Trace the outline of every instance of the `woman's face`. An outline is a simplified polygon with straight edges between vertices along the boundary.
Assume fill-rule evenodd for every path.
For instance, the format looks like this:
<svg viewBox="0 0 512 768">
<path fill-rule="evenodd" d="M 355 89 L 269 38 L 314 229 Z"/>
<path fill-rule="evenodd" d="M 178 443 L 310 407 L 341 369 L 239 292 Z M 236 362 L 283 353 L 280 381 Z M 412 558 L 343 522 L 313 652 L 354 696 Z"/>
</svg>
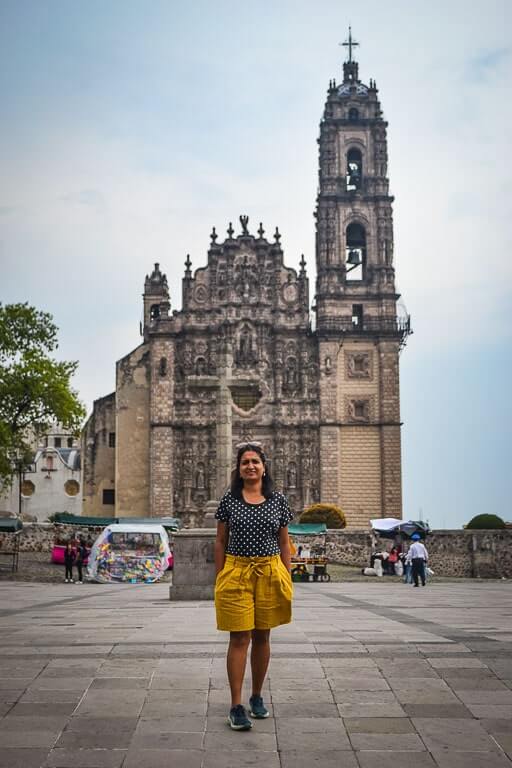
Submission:
<svg viewBox="0 0 512 768">
<path fill-rule="evenodd" d="M 265 470 L 262 460 L 258 453 L 252 450 L 246 450 L 242 455 L 240 459 L 239 470 L 240 477 L 245 484 L 246 481 L 250 482 L 261 481 Z"/>
</svg>

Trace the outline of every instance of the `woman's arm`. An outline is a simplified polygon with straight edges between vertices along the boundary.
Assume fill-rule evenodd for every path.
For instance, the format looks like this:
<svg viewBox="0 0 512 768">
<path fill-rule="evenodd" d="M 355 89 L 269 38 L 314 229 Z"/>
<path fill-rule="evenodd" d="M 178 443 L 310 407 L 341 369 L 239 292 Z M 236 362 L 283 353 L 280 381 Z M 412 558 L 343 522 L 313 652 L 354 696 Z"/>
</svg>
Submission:
<svg viewBox="0 0 512 768">
<path fill-rule="evenodd" d="M 283 563 L 289 572 L 291 571 L 291 556 L 290 543 L 288 531 L 288 527 L 286 526 L 280 528 L 279 533 L 279 539 L 280 553 L 281 559 Z"/>
<path fill-rule="evenodd" d="M 215 574 L 217 576 L 224 566 L 226 549 L 228 544 L 229 532 L 229 528 L 228 523 L 219 521 L 217 524 L 217 533 L 215 543 Z"/>
</svg>

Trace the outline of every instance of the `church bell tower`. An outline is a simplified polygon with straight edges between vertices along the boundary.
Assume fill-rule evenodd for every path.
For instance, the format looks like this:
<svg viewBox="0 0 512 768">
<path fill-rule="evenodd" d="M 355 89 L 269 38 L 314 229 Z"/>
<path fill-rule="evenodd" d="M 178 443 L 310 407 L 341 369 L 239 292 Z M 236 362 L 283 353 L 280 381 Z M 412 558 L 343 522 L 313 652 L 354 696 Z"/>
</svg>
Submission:
<svg viewBox="0 0 512 768">
<path fill-rule="evenodd" d="M 319 136 L 319 187 L 316 212 L 316 248 L 317 278 L 315 304 L 320 370 L 320 405 L 321 499 L 341 503 L 352 526 L 367 526 L 370 517 L 402 517 L 399 385 L 399 352 L 410 330 L 409 316 L 398 316 L 393 257 L 392 197 L 389 192 L 386 122 L 383 117 L 375 81 L 361 82 L 354 54 L 357 45 L 349 28 L 347 60 L 343 64 L 343 83 L 330 82 Z"/>
</svg>

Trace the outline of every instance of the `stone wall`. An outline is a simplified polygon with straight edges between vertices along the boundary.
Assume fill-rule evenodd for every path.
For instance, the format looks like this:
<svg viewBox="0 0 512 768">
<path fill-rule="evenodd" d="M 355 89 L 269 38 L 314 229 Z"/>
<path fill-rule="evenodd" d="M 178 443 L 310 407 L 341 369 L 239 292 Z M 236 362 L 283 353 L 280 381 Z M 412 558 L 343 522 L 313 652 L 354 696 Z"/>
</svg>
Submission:
<svg viewBox="0 0 512 768">
<path fill-rule="evenodd" d="M 453 530 L 435 531 L 429 535 L 426 543 L 430 558 L 430 564 L 436 575 L 445 577 L 490 578 L 512 578 L 512 528 L 499 531 L 485 531 Z M 324 536 L 292 536 L 295 542 L 311 549 L 321 551 L 324 545 L 329 562 L 362 568 L 369 565 L 372 551 L 380 551 L 391 548 L 393 540 L 376 537 L 366 530 L 355 531 L 331 530 Z M 65 539 L 81 534 L 94 540 L 104 527 L 100 526 L 76 526 L 34 523 L 25 525 L 20 534 L 20 551 L 50 551 L 56 538 Z M 8 534 L 0 534 L 0 548 L 9 549 L 12 543 Z"/>
<path fill-rule="evenodd" d="M 447 530 L 435 531 L 429 535 L 426 543 L 430 558 L 430 564 L 436 575 L 448 577 L 503 578 L 512 578 L 512 528 L 498 531 Z M 329 530 L 325 538 L 325 549 L 329 561 L 339 564 L 360 567 L 369 565 L 372 550 L 379 551 L 392 548 L 392 540 L 373 536 L 369 531 L 345 531 Z M 313 536 L 301 536 L 299 542 L 312 548 L 323 546 L 323 537 Z M 299 536 L 294 541 L 299 541 Z"/>
<path fill-rule="evenodd" d="M 64 542 L 79 535 L 84 537 L 86 540 L 90 538 L 94 541 L 101 531 L 103 530 L 104 526 L 85 526 L 81 527 L 73 525 L 65 525 L 49 523 L 35 523 L 33 524 L 25 524 L 19 535 L 20 547 L 20 551 L 27 552 L 51 552 L 53 546 L 57 541 Z M 0 548 L 9 551 L 12 547 L 13 539 L 12 534 L 0 533 Z"/>
</svg>

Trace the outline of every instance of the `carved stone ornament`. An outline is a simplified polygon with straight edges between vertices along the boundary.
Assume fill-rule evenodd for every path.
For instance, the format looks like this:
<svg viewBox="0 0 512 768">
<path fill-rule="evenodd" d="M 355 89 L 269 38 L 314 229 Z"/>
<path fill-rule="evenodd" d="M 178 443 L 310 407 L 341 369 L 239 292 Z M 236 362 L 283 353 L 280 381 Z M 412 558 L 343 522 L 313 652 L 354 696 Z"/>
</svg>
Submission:
<svg viewBox="0 0 512 768">
<path fill-rule="evenodd" d="M 371 353 L 367 352 L 348 352 L 346 356 L 346 368 L 347 378 L 360 379 L 372 379 L 372 360 Z"/>
<path fill-rule="evenodd" d="M 366 423 L 370 422 L 370 403 L 369 399 L 349 399 L 348 404 L 348 411 L 347 416 L 349 421 L 353 422 Z"/>
<path fill-rule="evenodd" d="M 196 302 L 200 303 L 204 303 L 208 297 L 208 293 L 207 288 L 203 285 L 198 285 L 194 292 L 194 298 Z"/>
<path fill-rule="evenodd" d="M 297 283 L 289 281 L 282 286 L 281 293 L 284 301 L 288 304 L 292 304 L 296 303 L 298 296 L 298 292 Z"/>
</svg>

